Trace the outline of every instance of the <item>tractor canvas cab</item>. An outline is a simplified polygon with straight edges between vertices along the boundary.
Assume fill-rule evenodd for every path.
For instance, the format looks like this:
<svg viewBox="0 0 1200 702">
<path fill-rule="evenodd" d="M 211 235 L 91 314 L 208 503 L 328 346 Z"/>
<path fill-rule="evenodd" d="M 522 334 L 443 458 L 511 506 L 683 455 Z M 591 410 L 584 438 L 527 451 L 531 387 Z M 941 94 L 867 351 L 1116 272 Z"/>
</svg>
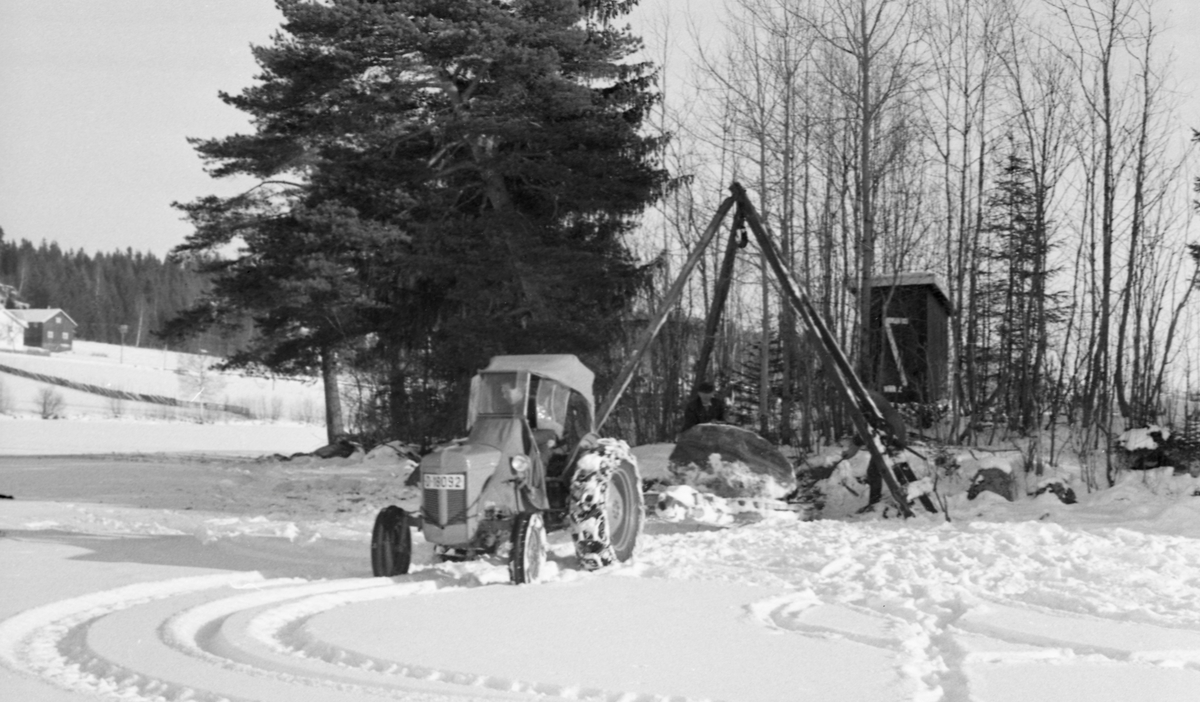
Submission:
<svg viewBox="0 0 1200 702">
<path fill-rule="evenodd" d="M 595 405 L 592 389 L 594 374 L 573 355 L 497 356 L 473 378 L 467 415 L 468 438 L 429 454 L 420 461 L 421 514 L 411 516 L 396 506 L 385 508 L 377 518 L 372 541 L 372 564 L 376 576 L 407 573 L 411 557 L 411 525 L 418 525 L 440 560 L 460 560 L 507 554 L 514 582 L 534 581 L 547 552 L 546 532 L 570 527 L 578 555 L 588 564 L 597 553 L 611 554 L 607 559 L 626 560 L 631 557 L 642 522 L 642 499 L 636 463 L 623 442 L 599 438 L 594 431 Z"/>
</svg>

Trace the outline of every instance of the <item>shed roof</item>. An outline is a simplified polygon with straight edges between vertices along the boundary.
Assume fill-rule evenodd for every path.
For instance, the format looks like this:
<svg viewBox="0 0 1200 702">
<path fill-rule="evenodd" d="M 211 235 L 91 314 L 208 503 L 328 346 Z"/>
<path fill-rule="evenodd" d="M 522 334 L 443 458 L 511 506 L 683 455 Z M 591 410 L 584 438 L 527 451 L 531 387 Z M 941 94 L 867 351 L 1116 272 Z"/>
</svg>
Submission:
<svg viewBox="0 0 1200 702">
<path fill-rule="evenodd" d="M 43 323 L 57 315 L 61 314 L 69 320 L 72 325 L 78 326 L 76 322 L 64 311 L 58 308 L 47 308 L 43 309 L 13 309 L 8 311 L 18 318 L 30 323 Z"/>
<path fill-rule="evenodd" d="M 922 271 L 907 271 L 874 276 L 868 279 L 868 285 L 872 288 L 927 286 L 931 288 L 936 296 L 948 311 L 952 312 L 953 308 L 945 289 L 934 272 Z"/>
</svg>

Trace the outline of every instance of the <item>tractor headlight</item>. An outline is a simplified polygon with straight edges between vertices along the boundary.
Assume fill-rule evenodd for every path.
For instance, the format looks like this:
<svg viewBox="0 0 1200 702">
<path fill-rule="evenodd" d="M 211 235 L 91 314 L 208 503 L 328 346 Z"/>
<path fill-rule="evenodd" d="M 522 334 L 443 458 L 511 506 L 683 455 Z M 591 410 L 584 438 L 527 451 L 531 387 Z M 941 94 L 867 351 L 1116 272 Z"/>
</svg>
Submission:
<svg viewBox="0 0 1200 702">
<path fill-rule="evenodd" d="M 524 480 L 532 464 L 529 458 L 524 455 L 513 456 L 510 460 L 510 468 L 516 479 L 520 480 Z"/>
</svg>

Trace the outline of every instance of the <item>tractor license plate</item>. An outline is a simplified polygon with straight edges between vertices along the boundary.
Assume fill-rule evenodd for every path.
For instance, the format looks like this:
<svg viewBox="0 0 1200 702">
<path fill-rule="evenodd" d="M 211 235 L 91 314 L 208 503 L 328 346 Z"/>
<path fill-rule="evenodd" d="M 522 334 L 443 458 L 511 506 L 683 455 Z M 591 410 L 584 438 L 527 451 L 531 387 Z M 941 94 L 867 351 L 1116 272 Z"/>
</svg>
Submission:
<svg viewBox="0 0 1200 702">
<path fill-rule="evenodd" d="M 423 478 L 425 489 L 458 490 L 465 490 L 465 476 L 462 474 L 425 474 Z"/>
</svg>

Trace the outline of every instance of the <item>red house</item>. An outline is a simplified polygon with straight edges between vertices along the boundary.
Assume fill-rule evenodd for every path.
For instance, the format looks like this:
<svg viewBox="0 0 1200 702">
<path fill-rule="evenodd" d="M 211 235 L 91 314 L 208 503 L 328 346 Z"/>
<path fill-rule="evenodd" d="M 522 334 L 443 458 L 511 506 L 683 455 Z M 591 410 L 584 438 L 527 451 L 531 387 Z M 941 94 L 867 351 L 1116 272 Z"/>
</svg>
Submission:
<svg viewBox="0 0 1200 702">
<path fill-rule="evenodd" d="M 25 346 L 40 348 L 53 352 L 71 351 L 77 325 L 62 309 L 13 309 L 8 311 L 14 316 L 26 322 L 28 326 L 25 331 Z"/>
</svg>

